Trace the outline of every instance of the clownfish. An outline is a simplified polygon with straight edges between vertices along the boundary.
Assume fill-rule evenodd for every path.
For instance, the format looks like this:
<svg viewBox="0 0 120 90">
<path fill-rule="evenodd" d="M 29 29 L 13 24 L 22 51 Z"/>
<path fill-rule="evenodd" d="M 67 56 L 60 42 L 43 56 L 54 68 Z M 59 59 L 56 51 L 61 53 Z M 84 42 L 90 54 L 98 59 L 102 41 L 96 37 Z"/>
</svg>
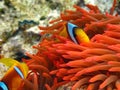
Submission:
<svg viewBox="0 0 120 90">
<path fill-rule="evenodd" d="M 79 27 L 73 24 L 68 22 L 66 26 L 64 26 L 64 28 L 60 33 L 60 35 L 66 37 L 70 37 L 73 42 L 77 44 L 81 43 L 82 42 L 89 42 L 90 41 L 88 36 L 87 35 L 82 29 L 78 28 Z"/>
<path fill-rule="evenodd" d="M 22 79 L 26 78 L 28 73 L 28 68 L 26 64 L 25 63 L 21 63 L 13 59 L 9 58 L 4 58 L 0 59 L 0 64 L 1 62 L 4 66 L 8 67 L 8 70 L 7 71 L 1 79 L 0 82 L 0 90 L 17 90 L 18 89 L 20 84 L 21 84 Z"/>
</svg>

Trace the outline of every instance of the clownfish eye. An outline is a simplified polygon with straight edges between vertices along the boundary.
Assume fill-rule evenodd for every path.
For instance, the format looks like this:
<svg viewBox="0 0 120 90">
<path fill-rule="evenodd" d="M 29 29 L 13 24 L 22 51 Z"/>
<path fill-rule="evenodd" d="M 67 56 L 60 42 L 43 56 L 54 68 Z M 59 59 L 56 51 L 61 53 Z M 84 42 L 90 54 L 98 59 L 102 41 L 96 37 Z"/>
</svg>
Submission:
<svg viewBox="0 0 120 90">
<path fill-rule="evenodd" d="M 24 78 L 24 76 L 20 69 L 16 66 L 14 66 L 15 71 L 19 74 L 21 78 Z"/>
<path fill-rule="evenodd" d="M 4 82 L 0 82 L 0 90 L 8 90 L 7 86 Z"/>
</svg>

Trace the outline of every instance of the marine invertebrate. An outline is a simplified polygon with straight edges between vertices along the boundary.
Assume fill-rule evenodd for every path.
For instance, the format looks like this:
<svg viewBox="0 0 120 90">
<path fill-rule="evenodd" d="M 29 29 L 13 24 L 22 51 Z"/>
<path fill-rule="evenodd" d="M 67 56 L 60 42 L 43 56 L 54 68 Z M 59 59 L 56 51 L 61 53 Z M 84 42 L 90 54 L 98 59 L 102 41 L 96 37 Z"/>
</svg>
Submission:
<svg viewBox="0 0 120 90">
<path fill-rule="evenodd" d="M 61 64 L 57 71 L 51 71 L 50 74 L 54 75 L 64 81 L 75 81 L 75 83 L 72 87 L 72 90 L 76 90 L 77 88 L 81 88 L 83 85 L 86 89 L 84 90 L 93 90 L 104 89 L 106 90 L 111 89 L 111 90 L 115 89 L 119 90 L 118 84 L 116 87 L 117 80 L 119 79 L 119 58 L 120 60 L 119 53 L 119 45 L 120 43 L 115 41 L 110 41 L 112 42 L 111 44 L 109 40 L 107 41 L 105 36 L 106 36 L 112 39 L 116 39 L 113 37 L 105 35 L 104 35 L 103 36 L 104 32 L 98 40 L 97 35 L 99 36 L 99 33 L 91 39 L 95 38 L 95 40 L 93 40 L 90 42 L 86 43 L 82 43 L 79 45 L 77 45 L 71 42 L 72 41 L 67 41 L 66 43 L 56 44 L 53 45 L 54 49 L 55 47 L 58 54 L 59 53 L 63 59 L 65 63 Z M 114 29 L 110 29 L 108 24 L 106 31 L 113 30 L 115 30 L 115 27 Z M 113 25 L 113 27 L 116 26 L 118 25 Z M 119 38 L 117 38 L 118 42 L 119 40 Z M 93 45 L 91 44 L 97 44 L 95 45 L 91 46 Z M 106 42 L 105 44 L 102 42 Z M 78 47 L 82 47 L 81 49 Z M 111 24 L 110 26 L 112 26 Z M 73 48 L 72 46 L 73 44 Z M 90 49 L 89 47 L 90 45 Z M 83 48 L 84 46 L 84 50 Z"/>
<path fill-rule="evenodd" d="M 74 11 L 67 10 L 65 14 L 61 14 L 61 17 L 51 22 L 53 25 L 48 27 L 44 27 L 40 26 L 38 27 L 44 32 L 42 34 L 50 33 L 51 35 L 43 39 L 38 45 L 34 46 L 38 51 L 36 54 L 30 55 L 32 54 L 26 54 L 32 59 L 28 60 L 24 60 L 22 61 L 26 62 L 31 71 L 28 76 L 27 79 L 23 80 L 21 87 L 22 88 L 26 90 L 35 88 L 38 90 L 45 90 L 45 88 L 48 90 L 56 90 L 58 87 L 63 85 L 69 82 L 73 82 L 73 84 L 71 88 L 71 90 L 75 90 L 78 88 L 85 88 L 85 90 L 99 90 L 97 89 L 106 90 L 111 90 L 115 89 L 119 90 L 120 88 L 120 76 L 119 78 L 120 72 L 120 66 L 119 68 L 120 62 L 119 63 L 120 55 L 120 42 L 119 38 L 120 31 L 119 27 L 120 17 L 116 15 L 112 15 L 116 0 L 114 0 L 113 8 L 110 14 L 106 13 L 107 14 L 102 14 L 96 6 L 87 5 L 90 9 L 90 11 L 87 11 L 75 5 L 73 6 L 77 9 Z M 64 32 L 64 28 L 65 28 L 68 22 L 69 22 L 78 26 L 78 28 L 82 28 L 91 40 L 88 42 L 81 42 L 77 44 L 76 45 L 73 41 L 75 40 L 71 40 L 71 36 L 72 36 L 76 35 L 74 33 L 70 36 L 65 34 L 67 32 Z M 65 35 L 61 36 L 61 32 Z M 75 36 L 74 39 L 76 39 Z M 41 87 L 44 86 L 46 87 Z"/>
</svg>

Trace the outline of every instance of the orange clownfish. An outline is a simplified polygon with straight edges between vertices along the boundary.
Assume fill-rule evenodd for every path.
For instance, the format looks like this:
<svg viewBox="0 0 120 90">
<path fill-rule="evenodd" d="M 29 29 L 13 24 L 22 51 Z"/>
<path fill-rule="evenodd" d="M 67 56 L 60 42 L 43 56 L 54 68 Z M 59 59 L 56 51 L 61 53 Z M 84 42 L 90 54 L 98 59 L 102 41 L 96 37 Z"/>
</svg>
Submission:
<svg viewBox="0 0 120 90">
<path fill-rule="evenodd" d="M 68 22 L 66 27 L 64 27 L 64 28 L 60 33 L 61 36 L 70 37 L 73 42 L 77 44 L 83 42 L 89 42 L 89 37 L 87 35 L 82 29 L 78 28 L 79 27 L 73 24 Z"/>
<path fill-rule="evenodd" d="M 1 63 L 5 66 L 9 68 L 8 69 L 6 73 L 4 75 L 0 80 L 0 90 L 17 90 L 18 89 L 20 84 L 21 84 L 22 79 L 26 78 L 28 73 L 28 68 L 26 64 L 25 63 L 21 63 L 17 61 L 10 58 L 4 58 L 0 59 L 0 65 Z"/>
</svg>

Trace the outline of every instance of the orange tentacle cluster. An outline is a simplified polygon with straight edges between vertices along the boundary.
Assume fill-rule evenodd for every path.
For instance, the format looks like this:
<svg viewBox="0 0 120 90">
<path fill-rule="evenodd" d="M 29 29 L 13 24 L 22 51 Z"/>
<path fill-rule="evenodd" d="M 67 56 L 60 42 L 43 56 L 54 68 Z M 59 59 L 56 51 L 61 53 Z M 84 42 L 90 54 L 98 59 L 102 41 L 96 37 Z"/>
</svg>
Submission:
<svg viewBox="0 0 120 90">
<path fill-rule="evenodd" d="M 32 90 L 57 90 L 57 88 L 69 82 L 74 82 L 71 86 L 71 90 L 77 90 L 77 88 L 83 88 L 86 90 L 112 90 L 114 89 L 119 90 L 120 88 L 120 27 L 119 23 L 120 21 L 120 17 L 118 16 L 112 16 L 113 10 L 112 8 L 111 14 L 102 14 L 96 6 L 88 5 L 86 7 L 90 8 L 90 12 L 87 11 L 78 6 L 75 5 L 76 10 L 75 11 L 67 10 L 65 14 L 61 14 L 61 17 L 50 22 L 53 23 L 53 26 L 47 27 L 43 27 L 39 26 L 39 28 L 44 31 L 42 32 L 52 33 L 51 37 L 47 38 L 46 38 L 36 46 L 33 47 L 39 51 L 35 54 L 31 55 L 32 54 L 26 54 L 32 59 L 28 60 L 24 60 L 27 64 L 30 70 L 31 70 L 29 75 L 27 79 L 23 80 L 23 82 L 21 86 L 21 88 L 25 88 L 25 90 L 31 89 Z M 60 36 L 59 33 L 61 29 L 60 28 L 64 26 L 68 22 L 70 22 L 77 25 L 80 28 L 84 29 L 90 39 L 90 42 L 83 43 L 77 44 L 74 43 L 68 38 Z M 114 4 L 115 4 L 116 0 L 114 0 Z M 115 5 L 113 5 L 113 9 L 114 7 Z M 57 36 L 55 32 L 57 32 Z"/>
</svg>

